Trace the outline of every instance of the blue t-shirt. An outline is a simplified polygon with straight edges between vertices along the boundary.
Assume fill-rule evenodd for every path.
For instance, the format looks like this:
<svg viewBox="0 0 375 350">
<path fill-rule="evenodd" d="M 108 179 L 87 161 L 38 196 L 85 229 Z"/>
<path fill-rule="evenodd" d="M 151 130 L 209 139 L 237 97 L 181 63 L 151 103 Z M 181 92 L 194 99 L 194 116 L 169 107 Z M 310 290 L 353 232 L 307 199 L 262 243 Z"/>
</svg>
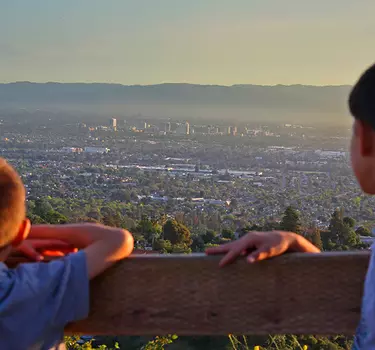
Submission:
<svg viewBox="0 0 375 350">
<path fill-rule="evenodd" d="M 63 339 L 64 327 L 70 322 L 79 320 L 87 317 L 89 309 L 89 281 L 85 253 L 82 251 L 48 263 L 38 263 L 22 264 L 14 269 L 10 269 L 4 264 L 0 262 L 0 348 L 10 350 L 21 350 L 35 349 L 46 350 L 58 348 Z"/>
<path fill-rule="evenodd" d="M 356 333 L 352 350 L 375 350 L 375 249 L 373 244 L 371 257 L 368 269 L 364 286 L 364 292 L 362 302 L 361 320 Z"/>
</svg>

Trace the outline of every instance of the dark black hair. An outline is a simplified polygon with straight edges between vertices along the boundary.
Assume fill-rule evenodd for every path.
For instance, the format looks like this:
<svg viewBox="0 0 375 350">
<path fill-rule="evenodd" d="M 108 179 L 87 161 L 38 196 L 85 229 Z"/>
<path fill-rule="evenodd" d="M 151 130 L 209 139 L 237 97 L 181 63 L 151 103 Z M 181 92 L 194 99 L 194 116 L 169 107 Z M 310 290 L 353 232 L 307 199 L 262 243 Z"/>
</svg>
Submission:
<svg viewBox="0 0 375 350">
<path fill-rule="evenodd" d="M 375 130 L 375 63 L 365 71 L 354 86 L 350 94 L 348 103 L 350 111 L 353 117 L 366 123 L 369 125 Z"/>
</svg>

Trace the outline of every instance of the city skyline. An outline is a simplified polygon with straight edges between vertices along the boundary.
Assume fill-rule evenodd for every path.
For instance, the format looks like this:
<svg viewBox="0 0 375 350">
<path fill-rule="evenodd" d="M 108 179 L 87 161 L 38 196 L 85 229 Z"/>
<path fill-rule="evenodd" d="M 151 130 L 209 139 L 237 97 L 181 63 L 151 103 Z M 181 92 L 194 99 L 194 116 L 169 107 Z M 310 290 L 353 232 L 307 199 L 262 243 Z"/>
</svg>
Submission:
<svg viewBox="0 0 375 350">
<path fill-rule="evenodd" d="M 312 3 L 304 3 L 296 0 L 280 3 L 275 0 L 259 1 L 236 0 L 230 3 L 222 0 L 202 2 L 195 0 L 188 2 L 164 0 L 156 4 L 149 0 L 134 2 L 113 0 L 109 5 L 97 0 L 75 2 L 71 1 L 46 3 L 40 0 L 11 2 L 1 0 L 0 29 L 3 34 L 0 39 L 0 82 L 28 81 L 39 82 L 93 82 L 116 83 L 127 85 L 150 85 L 164 83 L 188 83 L 216 85 L 251 84 L 264 85 L 291 84 L 319 85 L 352 85 L 363 70 L 372 63 L 375 52 L 372 42 L 375 27 L 372 18 L 375 8 L 375 3 L 369 0 L 362 0 L 355 3 L 348 0 L 316 1 Z"/>
</svg>

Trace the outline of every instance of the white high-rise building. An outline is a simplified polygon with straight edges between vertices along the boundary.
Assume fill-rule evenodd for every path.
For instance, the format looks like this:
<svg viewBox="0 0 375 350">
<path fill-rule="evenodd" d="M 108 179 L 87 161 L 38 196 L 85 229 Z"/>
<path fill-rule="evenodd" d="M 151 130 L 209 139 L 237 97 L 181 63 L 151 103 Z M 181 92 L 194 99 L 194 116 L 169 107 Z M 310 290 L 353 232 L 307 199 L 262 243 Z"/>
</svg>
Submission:
<svg viewBox="0 0 375 350">
<path fill-rule="evenodd" d="M 111 118 L 111 126 L 113 130 L 113 131 L 117 131 L 117 119 L 115 118 Z"/>
</svg>

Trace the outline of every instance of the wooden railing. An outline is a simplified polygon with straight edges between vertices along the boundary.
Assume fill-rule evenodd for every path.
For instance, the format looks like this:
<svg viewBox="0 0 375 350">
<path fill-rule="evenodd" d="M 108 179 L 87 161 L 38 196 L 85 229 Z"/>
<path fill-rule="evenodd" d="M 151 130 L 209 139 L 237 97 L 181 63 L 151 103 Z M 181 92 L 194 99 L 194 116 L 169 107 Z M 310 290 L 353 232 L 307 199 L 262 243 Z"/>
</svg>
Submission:
<svg viewBox="0 0 375 350">
<path fill-rule="evenodd" d="M 250 265 L 243 260 L 225 268 L 218 268 L 219 257 L 206 257 L 200 254 L 186 255 L 160 255 L 134 256 L 120 263 L 102 276 L 93 281 L 91 287 L 91 311 L 89 319 L 67 326 L 67 332 L 103 335 L 160 335 L 174 333 L 180 335 L 272 334 L 317 334 L 322 335 L 345 334 L 350 335 L 354 333 L 356 325 L 359 320 L 362 289 L 369 258 L 369 252 L 348 253 L 292 254 Z"/>
</svg>

